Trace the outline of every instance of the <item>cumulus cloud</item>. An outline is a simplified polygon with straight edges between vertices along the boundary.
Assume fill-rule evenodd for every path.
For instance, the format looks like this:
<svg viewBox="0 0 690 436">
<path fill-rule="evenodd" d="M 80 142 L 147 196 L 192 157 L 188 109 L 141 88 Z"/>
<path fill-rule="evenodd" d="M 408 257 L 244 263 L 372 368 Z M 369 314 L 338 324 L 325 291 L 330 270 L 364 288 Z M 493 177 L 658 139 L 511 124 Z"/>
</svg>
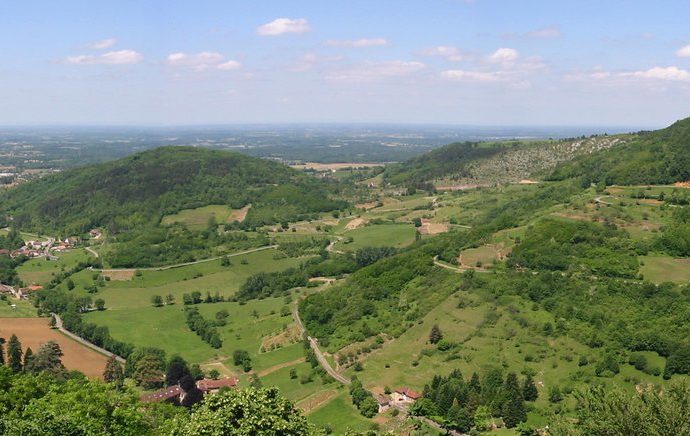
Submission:
<svg viewBox="0 0 690 436">
<path fill-rule="evenodd" d="M 387 40 L 383 38 L 359 38 L 361 39 L 349 40 L 326 40 L 325 45 L 336 47 L 363 48 L 368 47 L 380 46 L 384 46 L 388 44 Z"/>
<path fill-rule="evenodd" d="M 264 36 L 276 36 L 286 34 L 302 34 L 310 31 L 310 27 L 306 19 L 302 18 L 297 19 L 283 18 L 278 18 L 270 22 L 262 25 L 257 28 L 257 34 Z"/>
<path fill-rule="evenodd" d="M 390 78 L 406 76 L 421 71 L 427 67 L 424 63 L 412 61 L 401 61 L 374 62 L 370 62 L 337 71 L 333 71 L 325 77 L 329 80 L 336 81 L 359 82 L 372 82 Z"/>
<path fill-rule="evenodd" d="M 677 56 L 682 57 L 690 57 L 690 44 L 679 49 L 676 53 Z"/>
<path fill-rule="evenodd" d="M 233 60 L 226 60 L 222 54 L 215 52 L 206 51 L 194 54 L 189 54 L 181 52 L 172 53 L 166 58 L 169 65 L 176 67 L 188 68 L 198 72 L 204 71 L 209 69 L 230 70 L 237 70 L 243 66 L 240 62 Z"/>
<path fill-rule="evenodd" d="M 451 61 L 460 61 L 465 59 L 461 52 L 459 48 L 452 46 L 446 46 L 442 45 L 439 46 L 428 48 L 421 51 L 420 54 L 424 56 L 437 56 L 444 57 Z"/>
<path fill-rule="evenodd" d="M 108 38 L 110 39 L 105 39 L 93 42 L 87 46 L 91 49 L 97 50 L 101 50 L 106 49 L 112 47 L 117 43 L 117 39 L 113 38 Z"/>
<path fill-rule="evenodd" d="M 629 73 L 620 74 L 623 76 L 639 78 L 672 81 L 690 81 L 690 71 L 684 70 L 674 66 L 667 67 L 656 67 L 643 71 L 637 71 Z"/>
<path fill-rule="evenodd" d="M 344 59 L 344 56 L 324 56 L 313 53 L 304 53 L 293 66 L 288 69 L 294 72 L 302 72 L 311 70 L 314 67 L 318 65 L 332 62 L 336 62 Z"/>
<path fill-rule="evenodd" d="M 480 82 L 498 82 L 507 80 L 507 77 L 502 72 L 485 72 L 479 71 L 457 70 L 447 70 L 440 73 L 442 78 L 457 81 Z"/>
<path fill-rule="evenodd" d="M 143 55 L 133 50 L 121 50 L 117 51 L 108 52 L 98 55 L 81 55 L 68 57 L 65 61 L 70 64 L 84 65 L 101 64 L 119 65 L 130 64 L 134 64 L 139 62 L 143 59 Z"/>
<path fill-rule="evenodd" d="M 496 63 L 507 64 L 513 63 L 518 60 L 519 56 L 519 52 L 517 50 L 510 48 L 498 48 L 494 53 L 489 56 L 489 61 Z"/>
</svg>

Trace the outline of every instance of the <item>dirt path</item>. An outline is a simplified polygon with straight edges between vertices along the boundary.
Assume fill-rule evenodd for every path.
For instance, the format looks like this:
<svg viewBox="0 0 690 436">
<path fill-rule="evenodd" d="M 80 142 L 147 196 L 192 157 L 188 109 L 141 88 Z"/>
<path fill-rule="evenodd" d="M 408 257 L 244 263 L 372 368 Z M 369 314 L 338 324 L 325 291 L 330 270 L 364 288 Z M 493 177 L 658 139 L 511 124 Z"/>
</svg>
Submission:
<svg viewBox="0 0 690 436">
<path fill-rule="evenodd" d="M 95 351 L 108 357 L 114 356 L 117 361 L 123 364 L 126 362 L 125 359 L 110 352 L 76 335 L 69 331 L 64 328 L 62 320 L 59 315 L 55 314 L 51 314 L 55 316 L 56 322 L 56 328 L 61 332 L 72 339 L 81 344 Z"/>
<path fill-rule="evenodd" d="M 286 362 L 281 363 L 268 368 L 262 371 L 257 374 L 259 377 L 263 377 L 281 369 L 301 363 L 305 361 L 305 358 L 300 358 L 292 361 Z"/>
<path fill-rule="evenodd" d="M 94 255 L 95 258 L 99 258 L 99 254 L 94 250 L 90 247 L 86 247 L 85 250 L 90 253 Z"/>
<path fill-rule="evenodd" d="M 109 269 L 107 270 L 91 268 L 95 271 L 106 271 L 110 272 L 123 271 L 130 271 L 134 272 L 138 270 L 141 271 L 161 271 L 208 262 L 220 259 L 224 257 L 234 257 L 275 248 L 279 245 L 271 245 L 234 253 L 200 260 L 196 261 L 176 264 L 158 267 L 132 268 L 116 269 Z"/>
<path fill-rule="evenodd" d="M 345 385 L 349 385 L 351 381 L 333 369 L 328 361 L 323 354 L 319 347 L 316 339 L 309 336 L 307 336 L 310 346 L 314 352 L 320 365 L 321 365 L 324 370 L 336 380 Z M 301 336 L 306 332 L 299 316 L 298 307 L 297 303 L 292 306 L 292 314 L 294 319 L 300 330 Z"/>
<path fill-rule="evenodd" d="M 335 244 L 340 241 L 343 240 L 343 237 L 339 236 L 335 236 L 336 240 L 330 242 L 326 249 L 327 252 L 331 252 L 339 254 L 343 254 L 344 252 L 339 250 L 335 250 L 334 247 Z"/>
</svg>

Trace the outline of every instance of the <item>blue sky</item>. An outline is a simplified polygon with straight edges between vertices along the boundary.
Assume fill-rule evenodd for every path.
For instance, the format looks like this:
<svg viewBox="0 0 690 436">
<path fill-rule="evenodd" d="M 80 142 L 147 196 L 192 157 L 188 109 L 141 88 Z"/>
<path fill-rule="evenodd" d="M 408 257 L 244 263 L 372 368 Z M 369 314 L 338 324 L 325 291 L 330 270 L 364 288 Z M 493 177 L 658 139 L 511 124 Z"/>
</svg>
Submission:
<svg viewBox="0 0 690 436">
<path fill-rule="evenodd" d="M 690 115 L 690 2 L 678 0 L 539 1 L 535 0 L 259 1 L 29 1 L 0 1 L 0 125 L 25 124 L 211 124 L 307 122 L 384 122 L 483 125 L 590 125 L 661 126 Z"/>
</svg>

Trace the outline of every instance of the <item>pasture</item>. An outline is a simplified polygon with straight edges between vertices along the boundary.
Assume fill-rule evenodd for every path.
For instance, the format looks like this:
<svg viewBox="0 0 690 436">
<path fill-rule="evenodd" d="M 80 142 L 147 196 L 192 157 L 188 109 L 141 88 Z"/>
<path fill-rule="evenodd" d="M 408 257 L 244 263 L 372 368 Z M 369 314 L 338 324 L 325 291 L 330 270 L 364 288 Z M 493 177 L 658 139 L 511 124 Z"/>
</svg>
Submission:
<svg viewBox="0 0 690 436">
<path fill-rule="evenodd" d="M 345 251 L 355 251 L 360 248 L 367 247 L 373 247 L 388 246 L 400 248 L 408 245 L 414 242 L 416 229 L 410 224 L 379 224 L 361 227 L 342 233 L 345 239 L 340 241 L 335 244 L 335 249 Z M 347 242 L 350 237 L 353 242 Z"/>
<path fill-rule="evenodd" d="M 21 280 L 26 284 L 34 284 L 47 285 L 52 279 L 54 274 L 73 267 L 78 263 L 86 260 L 91 256 L 88 252 L 82 248 L 78 248 L 57 254 L 58 260 L 49 260 L 43 257 L 28 260 L 18 267 L 17 271 Z"/>
<path fill-rule="evenodd" d="M 210 220 L 212 219 L 221 224 L 236 221 L 242 222 L 245 218 L 250 206 L 235 210 L 225 205 L 210 205 L 193 209 L 185 209 L 175 214 L 164 216 L 161 223 L 166 225 L 176 223 L 184 224 L 189 228 L 195 230 L 199 230 L 207 227 Z"/>
<path fill-rule="evenodd" d="M 640 257 L 640 261 L 643 263 L 639 269 L 645 279 L 658 284 L 664 282 L 672 282 L 681 284 L 690 282 L 690 259 L 684 258 L 674 258 L 662 255 L 650 255 Z"/>
<path fill-rule="evenodd" d="M 17 335 L 22 345 L 23 352 L 29 346 L 35 353 L 42 344 L 52 340 L 58 343 L 64 354 L 61 360 L 68 370 L 77 370 L 92 378 L 101 377 L 107 361 L 105 356 L 89 348 L 84 346 L 62 334 L 58 330 L 52 329 L 48 326 L 49 318 L 0 318 L 0 337 L 7 339 L 13 334 Z"/>
</svg>

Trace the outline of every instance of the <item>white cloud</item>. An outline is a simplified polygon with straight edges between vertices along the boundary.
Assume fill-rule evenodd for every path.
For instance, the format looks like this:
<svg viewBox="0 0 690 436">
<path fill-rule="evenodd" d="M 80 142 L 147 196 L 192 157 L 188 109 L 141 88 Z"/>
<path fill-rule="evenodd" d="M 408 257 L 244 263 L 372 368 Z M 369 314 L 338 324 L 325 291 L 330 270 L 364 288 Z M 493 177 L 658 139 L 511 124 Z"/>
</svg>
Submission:
<svg viewBox="0 0 690 436">
<path fill-rule="evenodd" d="M 297 19 L 283 18 L 278 18 L 273 21 L 262 25 L 257 28 L 257 34 L 264 36 L 276 36 L 286 34 L 302 34 L 310 31 L 310 27 L 306 19 L 302 18 Z"/>
<path fill-rule="evenodd" d="M 688 45 L 683 47 L 676 52 L 676 55 L 680 57 L 690 57 L 690 45 Z"/>
<path fill-rule="evenodd" d="M 458 81 L 481 82 L 498 82 L 507 80 L 507 78 L 502 72 L 486 72 L 462 70 L 447 70 L 440 73 L 442 78 L 452 80 Z"/>
<path fill-rule="evenodd" d="M 173 53 L 167 56 L 167 61 L 169 65 L 176 67 L 188 68 L 198 72 L 204 71 L 213 68 L 223 70 L 236 70 L 241 68 L 242 64 L 234 60 L 226 60 L 222 54 L 215 52 L 206 51 L 194 54 L 188 54 L 181 52 Z"/>
<path fill-rule="evenodd" d="M 139 62 L 143 59 L 143 55 L 133 50 L 122 50 L 118 51 L 114 51 L 105 53 L 98 55 L 83 55 L 73 56 L 66 58 L 65 62 L 72 64 L 88 65 L 89 64 L 108 64 L 113 65 L 134 64 Z"/>
<path fill-rule="evenodd" d="M 327 40 L 325 43 L 326 45 L 336 47 L 344 47 L 359 48 L 379 46 L 384 46 L 388 44 L 387 40 L 383 38 L 360 38 L 362 39 L 350 40 Z"/>
<path fill-rule="evenodd" d="M 630 73 L 623 73 L 621 76 L 633 77 L 638 78 L 659 80 L 676 81 L 690 81 L 690 71 L 684 70 L 674 66 L 670 66 L 668 67 L 654 67 L 645 71 L 638 71 Z"/>
<path fill-rule="evenodd" d="M 510 48 L 498 48 L 493 54 L 489 56 L 489 60 L 494 63 L 509 64 L 514 63 L 519 57 L 519 53 L 517 50 Z"/>
<path fill-rule="evenodd" d="M 426 56 L 437 56 L 444 57 L 451 61 L 460 61 L 464 59 L 459 48 L 452 46 L 442 46 L 444 45 L 425 49 L 420 52 L 421 55 Z"/>
<path fill-rule="evenodd" d="M 550 26 L 527 32 L 525 36 L 529 38 L 544 39 L 548 39 L 559 38 L 563 36 L 562 32 L 559 27 L 554 26 Z"/>
<path fill-rule="evenodd" d="M 294 72 L 302 72 L 310 70 L 317 65 L 331 62 L 335 62 L 343 60 L 345 58 L 342 56 L 326 56 L 318 55 L 314 53 L 304 53 L 293 66 L 288 69 Z"/>
<path fill-rule="evenodd" d="M 113 46 L 117 43 L 117 39 L 113 38 L 108 38 L 110 39 L 105 39 L 93 42 L 87 46 L 91 49 L 97 50 L 101 50 L 109 48 Z"/>
<path fill-rule="evenodd" d="M 387 61 L 385 62 L 369 62 L 346 69 L 331 72 L 325 77 L 329 80 L 336 81 L 359 82 L 373 82 L 389 78 L 405 76 L 418 72 L 426 68 L 424 63 L 412 61 Z"/>
</svg>

